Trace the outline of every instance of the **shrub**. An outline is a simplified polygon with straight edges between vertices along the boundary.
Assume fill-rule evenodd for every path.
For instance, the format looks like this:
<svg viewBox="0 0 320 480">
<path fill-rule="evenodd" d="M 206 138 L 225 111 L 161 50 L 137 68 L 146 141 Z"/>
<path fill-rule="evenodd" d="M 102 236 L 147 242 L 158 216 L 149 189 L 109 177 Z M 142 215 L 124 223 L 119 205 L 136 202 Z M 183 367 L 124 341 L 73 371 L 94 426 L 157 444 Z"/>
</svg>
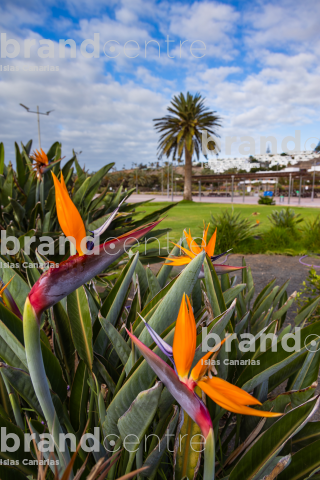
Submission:
<svg viewBox="0 0 320 480">
<path fill-rule="evenodd" d="M 249 219 L 244 217 L 239 213 L 235 214 L 233 207 L 231 210 L 226 210 L 217 215 L 211 215 L 212 222 L 211 225 L 211 233 L 217 229 L 217 251 L 222 252 L 228 250 L 228 249 L 237 247 L 240 243 L 252 237 L 254 228 L 258 226 L 258 223 L 252 223 Z"/>
<path fill-rule="evenodd" d="M 281 209 L 281 211 L 274 210 L 271 215 L 268 216 L 268 218 L 273 225 L 277 227 L 293 229 L 295 229 L 299 223 L 303 221 L 303 219 L 300 214 L 295 214 L 294 210 L 288 207 L 284 209 Z"/>
<path fill-rule="evenodd" d="M 318 216 L 314 219 L 310 220 L 306 220 L 304 228 L 304 241 L 305 245 L 309 250 L 314 251 L 318 251 L 320 248 L 320 215 L 316 215 Z"/>
<path fill-rule="evenodd" d="M 275 201 L 274 201 L 273 197 L 265 196 L 260 196 L 258 202 L 258 204 L 263 205 L 275 205 Z"/>
<path fill-rule="evenodd" d="M 286 249 L 294 248 L 294 244 L 298 237 L 297 231 L 291 231 L 293 229 L 276 226 L 271 228 L 271 229 L 264 233 L 263 238 L 263 245 L 265 250 L 277 251 L 282 249 Z"/>
<path fill-rule="evenodd" d="M 309 272 L 305 282 L 303 282 L 301 291 L 297 295 L 297 305 L 298 309 L 306 308 L 307 307 L 314 303 L 317 298 L 320 294 L 320 275 L 318 275 L 316 271 L 313 267 Z M 320 306 L 318 305 L 311 316 L 309 321 L 316 321 L 320 319 Z"/>
</svg>

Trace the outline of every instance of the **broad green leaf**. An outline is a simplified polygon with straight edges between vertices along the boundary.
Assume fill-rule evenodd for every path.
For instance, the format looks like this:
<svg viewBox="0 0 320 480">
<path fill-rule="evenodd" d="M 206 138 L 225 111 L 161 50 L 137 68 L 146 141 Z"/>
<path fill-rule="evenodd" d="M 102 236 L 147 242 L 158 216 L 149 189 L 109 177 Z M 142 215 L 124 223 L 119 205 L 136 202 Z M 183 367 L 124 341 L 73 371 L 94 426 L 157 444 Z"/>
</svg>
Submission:
<svg viewBox="0 0 320 480">
<path fill-rule="evenodd" d="M 205 258 L 204 263 L 204 270 L 207 294 L 214 314 L 216 316 L 220 315 L 220 313 L 226 310 L 226 306 L 224 300 L 223 295 L 218 277 L 210 259 Z"/>
<path fill-rule="evenodd" d="M 255 310 L 261 302 L 262 300 L 268 296 L 272 289 L 276 281 L 276 279 L 273 279 L 273 280 L 269 282 L 270 283 L 266 285 L 258 295 L 253 305 L 252 311 L 253 310 Z"/>
<path fill-rule="evenodd" d="M 320 440 L 318 440 L 313 443 L 305 447 L 293 455 L 291 463 L 283 472 L 278 475 L 277 480 L 302 480 L 307 479 L 313 476 L 313 473 L 317 472 L 320 468 L 320 458 L 319 454 L 320 444 Z"/>
<path fill-rule="evenodd" d="M 294 301 L 296 297 L 297 292 L 294 292 L 288 299 L 278 310 L 274 311 L 273 315 L 272 316 L 272 320 L 279 319 L 284 315 L 291 306 Z M 275 301 L 274 304 L 276 303 Z"/>
<path fill-rule="evenodd" d="M 149 289 L 151 298 L 155 297 L 159 292 L 161 289 L 161 287 L 157 278 L 149 267 L 148 266 L 146 270 L 147 276 Z"/>
<path fill-rule="evenodd" d="M 99 320 L 103 329 L 106 333 L 108 337 L 119 357 L 123 365 L 125 365 L 131 353 L 131 349 L 117 329 L 106 319 L 100 316 L 99 315 Z"/>
<path fill-rule="evenodd" d="M 19 480 L 25 477 L 20 474 L 19 471 L 24 473 L 26 475 L 30 475 L 36 477 L 38 468 L 32 464 L 34 460 L 30 452 L 24 451 L 24 432 L 14 424 L 6 420 L 0 416 L 0 426 L 1 430 L 4 429 L 7 435 L 11 434 L 17 436 L 19 439 L 19 445 L 16 451 L 11 452 L 7 449 L 6 453 L 2 448 L 0 454 L 1 458 L 17 461 L 17 465 L 14 467 L 9 467 L 12 475 L 4 476 L 3 473 L 5 470 L 2 465 L 0 471 L 1 480 L 12 479 Z M 12 446 L 12 441 L 8 440 L 8 445 Z"/>
<path fill-rule="evenodd" d="M 157 278 L 159 283 L 162 289 L 164 287 L 171 272 L 173 267 L 164 263 L 160 269 L 157 275 Z M 175 256 L 178 256 L 180 249 L 178 246 L 174 246 L 174 248 L 173 248 L 168 256 L 168 258 Z"/>
<path fill-rule="evenodd" d="M 4 170 L 5 152 L 3 142 L 1 142 L 0 145 L 0 175 L 3 175 L 4 171 Z"/>
<path fill-rule="evenodd" d="M 143 466 L 148 468 L 142 472 L 140 476 L 147 477 L 151 480 L 155 474 L 163 456 L 167 448 L 168 436 L 171 436 L 175 430 L 177 424 L 179 411 L 177 406 L 174 406 L 174 411 L 164 432 L 161 438 L 157 440 L 157 444 L 148 455 L 143 465 Z"/>
<path fill-rule="evenodd" d="M 165 298 L 165 301 L 162 301 L 154 313 L 149 321 L 149 325 L 159 334 L 163 333 L 176 319 L 179 311 L 182 299 L 184 294 L 190 295 L 197 280 L 205 254 L 202 252 L 196 256 L 186 268 L 181 273 L 172 287 L 168 292 Z M 146 326 L 144 328 L 138 338 L 146 345 L 148 346 L 153 342 L 148 332 Z"/>
<path fill-rule="evenodd" d="M 320 421 L 313 422 L 308 422 L 303 429 L 299 431 L 299 433 L 293 437 L 292 441 L 292 445 L 293 451 L 295 451 L 312 443 L 316 441 L 320 440 Z"/>
<path fill-rule="evenodd" d="M 71 327 L 73 342 L 80 357 L 85 363 L 91 372 L 92 369 L 93 356 L 92 339 L 92 321 L 86 292 L 84 287 L 82 286 L 67 296 L 67 311 Z"/>
<path fill-rule="evenodd" d="M 154 372 L 149 366 L 146 361 L 141 359 L 139 365 L 133 372 L 114 397 L 107 410 L 107 415 L 104 426 L 107 434 L 114 434 L 118 435 L 119 431 L 117 426 L 118 420 L 129 408 L 131 404 L 137 397 L 140 392 L 149 388 L 157 377 Z M 172 345 L 174 331 L 171 331 L 164 339 L 168 344 Z M 157 346 L 153 351 L 163 359 L 166 358 Z"/>
<path fill-rule="evenodd" d="M 256 320 L 260 317 L 263 312 L 267 312 L 270 308 L 279 289 L 276 285 L 273 289 L 269 294 L 269 295 L 264 298 L 260 303 L 258 307 L 253 311 L 251 318 L 251 323 L 254 324 Z"/>
<path fill-rule="evenodd" d="M 234 299 L 245 289 L 246 285 L 247 284 L 239 284 L 234 287 L 232 287 L 223 293 L 223 296 L 226 306 L 229 306 Z"/>
<path fill-rule="evenodd" d="M 19 184 L 23 189 L 25 182 L 26 178 L 25 173 L 25 166 L 23 160 L 21 156 L 20 150 L 18 145 L 15 141 L 16 166 L 17 176 Z"/>
<path fill-rule="evenodd" d="M 7 287 L 9 291 L 14 299 L 20 311 L 23 312 L 24 305 L 27 297 L 30 291 L 28 284 L 22 279 L 20 275 L 15 272 L 13 268 L 9 267 L 5 268 L 3 263 L 9 262 L 4 257 L 0 257 L 0 276 L 4 284 L 8 283 L 11 278 L 15 277 Z"/>
<path fill-rule="evenodd" d="M 53 317 L 55 325 L 57 335 L 59 340 L 59 344 L 66 369 L 70 378 L 73 378 L 75 369 L 75 349 L 72 337 L 70 322 L 67 314 L 61 303 L 61 301 L 53 306 Z"/>
<path fill-rule="evenodd" d="M 37 414 L 44 418 L 44 416 L 40 405 L 34 390 L 31 379 L 29 374 L 23 370 L 15 368 L 5 364 L 1 363 L 0 366 L 2 374 L 5 375 L 9 382 L 12 386 L 17 392 L 30 406 Z"/>
<path fill-rule="evenodd" d="M 128 449 L 131 453 L 130 453 L 126 472 L 129 473 L 140 443 L 143 440 L 148 428 L 152 421 L 157 409 L 162 389 L 162 383 L 158 382 L 156 385 L 148 390 L 140 392 L 137 397 L 133 402 L 128 410 L 118 421 L 118 428 L 122 439 L 124 443 L 124 448 L 126 448 L 126 442 L 129 442 Z"/>
<path fill-rule="evenodd" d="M 308 304 L 301 308 L 298 314 L 295 318 L 294 321 L 296 326 L 300 325 L 303 322 L 307 320 L 317 307 L 319 303 L 320 299 L 319 295 L 312 303 Z"/>
<path fill-rule="evenodd" d="M 137 275 L 140 289 L 141 298 L 143 299 L 147 291 L 148 287 L 148 281 L 146 271 L 139 260 L 138 259 L 135 270 L 135 275 Z"/>
<path fill-rule="evenodd" d="M 263 470 L 281 450 L 286 442 L 294 435 L 301 430 L 318 407 L 320 402 L 320 398 L 316 397 L 289 412 L 277 421 L 266 431 L 256 441 L 250 449 L 246 452 L 233 469 L 229 477 L 230 480 L 251 480 Z"/>
<path fill-rule="evenodd" d="M 122 310 L 125 302 L 130 284 L 132 280 L 133 274 L 137 264 L 139 256 L 139 252 L 135 256 L 130 259 L 118 278 L 116 283 L 101 307 L 101 315 L 105 320 L 113 325 L 115 325 Z M 105 331 L 101 328 L 94 345 L 94 351 L 99 354 L 104 355 L 106 349 L 108 344 L 108 339 L 106 336 Z"/>
<path fill-rule="evenodd" d="M 289 364 L 306 351 L 306 347 L 310 348 L 311 342 L 313 341 L 314 335 L 320 336 L 320 322 L 316 322 L 302 329 L 297 334 L 298 339 L 300 336 L 300 343 L 295 350 L 291 352 L 286 351 L 280 342 L 277 343 L 277 352 L 271 352 L 271 347 L 255 359 L 260 361 L 260 365 L 246 365 L 243 369 L 240 367 L 237 381 L 237 385 L 246 390 L 246 391 L 250 391 L 264 381 Z M 295 348 L 292 344 L 293 339 L 289 339 L 288 342 L 289 348 Z"/>
<path fill-rule="evenodd" d="M 83 360 L 78 365 L 72 386 L 71 391 L 69 407 L 70 415 L 70 420 L 72 425 L 74 429 L 79 435 L 83 435 L 83 430 L 86 424 L 87 418 L 87 406 L 89 390 L 88 379 L 89 377 L 88 370 Z"/>
<path fill-rule="evenodd" d="M 111 376 L 103 364 L 100 360 L 98 355 L 94 355 L 94 367 L 98 367 L 97 368 L 100 374 L 106 383 L 111 392 L 114 393 L 116 386 Z"/>
</svg>

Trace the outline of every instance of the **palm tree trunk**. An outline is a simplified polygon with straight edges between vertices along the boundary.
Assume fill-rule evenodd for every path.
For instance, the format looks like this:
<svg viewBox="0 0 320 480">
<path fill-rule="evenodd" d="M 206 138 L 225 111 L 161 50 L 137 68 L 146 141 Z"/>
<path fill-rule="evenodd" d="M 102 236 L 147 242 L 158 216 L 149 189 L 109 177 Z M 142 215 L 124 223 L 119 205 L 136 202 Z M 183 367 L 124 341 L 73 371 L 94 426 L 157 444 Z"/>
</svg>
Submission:
<svg viewBox="0 0 320 480">
<path fill-rule="evenodd" d="M 187 200 L 192 201 L 192 160 L 191 155 L 186 146 L 185 147 L 185 173 L 184 194 L 184 200 Z"/>
</svg>

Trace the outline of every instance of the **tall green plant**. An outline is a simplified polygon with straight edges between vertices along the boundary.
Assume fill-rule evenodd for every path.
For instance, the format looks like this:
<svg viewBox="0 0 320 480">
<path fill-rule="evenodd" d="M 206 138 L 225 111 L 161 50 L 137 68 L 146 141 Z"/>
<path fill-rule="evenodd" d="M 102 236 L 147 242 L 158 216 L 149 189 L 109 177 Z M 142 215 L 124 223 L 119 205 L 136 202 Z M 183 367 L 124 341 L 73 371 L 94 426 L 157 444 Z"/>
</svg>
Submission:
<svg viewBox="0 0 320 480">
<path fill-rule="evenodd" d="M 254 230 L 258 225 L 258 223 L 252 223 L 249 219 L 242 216 L 241 213 L 236 214 L 233 208 L 230 210 L 224 210 L 221 214 L 211 215 L 210 231 L 211 235 L 217 228 L 217 248 L 218 252 L 223 252 L 236 247 L 242 242 L 250 238 L 254 235 Z"/>
</svg>

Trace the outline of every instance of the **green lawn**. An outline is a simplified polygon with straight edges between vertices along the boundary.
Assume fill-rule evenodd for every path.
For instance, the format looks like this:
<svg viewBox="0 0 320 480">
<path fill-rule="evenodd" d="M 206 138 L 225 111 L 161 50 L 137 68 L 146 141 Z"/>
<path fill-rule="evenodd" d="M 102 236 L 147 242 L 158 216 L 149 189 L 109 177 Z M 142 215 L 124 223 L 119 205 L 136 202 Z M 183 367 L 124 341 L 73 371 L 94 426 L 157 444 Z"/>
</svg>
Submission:
<svg viewBox="0 0 320 480">
<path fill-rule="evenodd" d="M 180 202 L 166 214 L 167 216 L 161 224 L 161 228 L 171 228 L 170 236 L 170 240 L 178 241 L 182 234 L 184 228 L 190 228 L 193 236 L 202 236 L 203 224 L 204 220 L 207 224 L 211 219 L 211 214 L 217 214 L 226 209 L 231 209 L 230 204 L 194 203 L 188 203 Z M 241 212 L 245 216 L 252 220 L 252 223 L 260 222 L 256 230 L 256 235 L 262 234 L 270 229 L 271 223 L 267 217 L 274 210 L 280 210 L 288 206 L 240 205 L 234 205 L 234 209 L 235 213 Z M 319 209 L 315 208 L 296 207 L 292 207 L 296 213 L 300 213 L 304 219 L 311 219 L 316 217 L 319 213 Z M 165 206 L 170 204 L 170 202 L 153 202 L 141 207 L 136 210 L 148 214 Z M 288 249 L 292 249 L 288 253 L 297 255 L 306 251 L 302 244 L 301 237 L 289 242 Z M 250 251 L 253 253 L 263 253 L 261 250 L 261 242 L 255 242 L 255 245 L 244 245 L 236 249 L 237 252 L 246 253 Z M 270 251 L 264 253 L 286 253 L 286 250 L 283 246 L 277 249 L 273 246 Z M 299 230 L 303 230 L 304 221 L 299 226 Z M 260 215 L 253 215 L 256 211 Z"/>
</svg>

